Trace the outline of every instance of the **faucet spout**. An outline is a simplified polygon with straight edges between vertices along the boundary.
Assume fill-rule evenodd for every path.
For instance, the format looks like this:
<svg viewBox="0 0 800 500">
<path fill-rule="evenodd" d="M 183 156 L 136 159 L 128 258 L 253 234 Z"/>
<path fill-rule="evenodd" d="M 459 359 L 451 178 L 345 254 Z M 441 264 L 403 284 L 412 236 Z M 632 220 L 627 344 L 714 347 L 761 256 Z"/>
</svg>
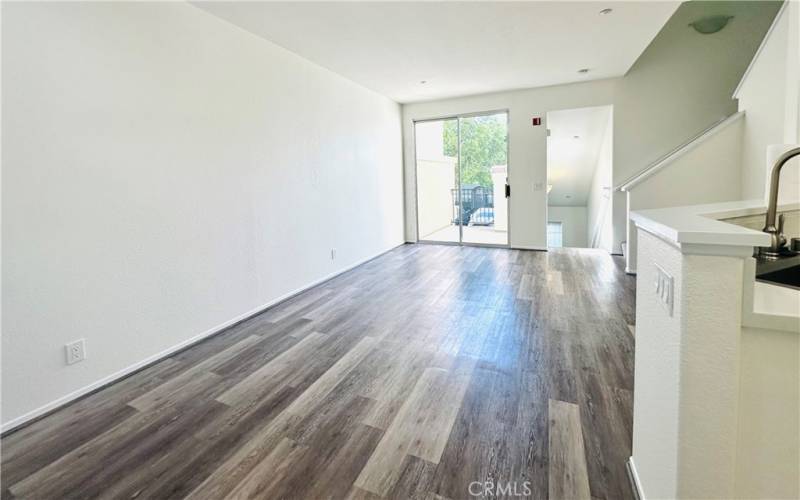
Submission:
<svg viewBox="0 0 800 500">
<path fill-rule="evenodd" d="M 781 155 L 776 161 L 771 171 L 770 186 L 770 190 L 765 225 L 763 231 L 771 236 L 771 241 L 769 247 L 761 247 L 759 252 L 763 257 L 775 259 L 779 257 L 781 250 L 786 243 L 786 239 L 783 233 L 783 220 L 776 228 L 778 196 L 780 175 L 781 168 L 791 159 L 800 155 L 800 146 L 790 150 Z"/>
</svg>

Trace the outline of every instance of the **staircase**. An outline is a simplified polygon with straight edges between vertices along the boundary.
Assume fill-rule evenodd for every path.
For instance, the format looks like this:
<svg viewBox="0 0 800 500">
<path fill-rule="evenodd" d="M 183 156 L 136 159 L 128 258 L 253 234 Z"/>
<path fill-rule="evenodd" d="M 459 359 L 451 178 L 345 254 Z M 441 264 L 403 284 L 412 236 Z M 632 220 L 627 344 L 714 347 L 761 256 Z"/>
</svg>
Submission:
<svg viewBox="0 0 800 500">
<path fill-rule="evenodd" d="M 626 198 L 626 241 L 622 249 L 626 260 L 626 273 L 636 274 L 636 227 L 630 220 L 629 212 L 637 210 L 738 200 L 741 192 L 741 138 L 745 113 L 741 111 L 721 119 L 649 165 L 640 172 L 615 187 L 615 191 L 624 193 Z"/>
</svg>

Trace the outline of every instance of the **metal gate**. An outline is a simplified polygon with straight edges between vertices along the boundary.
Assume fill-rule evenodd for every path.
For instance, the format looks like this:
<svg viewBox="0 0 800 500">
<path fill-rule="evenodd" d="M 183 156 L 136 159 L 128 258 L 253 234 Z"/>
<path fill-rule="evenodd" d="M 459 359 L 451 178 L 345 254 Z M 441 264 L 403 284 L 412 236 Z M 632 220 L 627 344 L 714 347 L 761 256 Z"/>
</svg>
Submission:
<svg viewBox="0 0 800 500">
<path fill-rule="evenodd" d="M 459 209 L 459 197 L 457 188 L 451 189 L 451 193 L 453 212 L 452 222 L 455 224 L 466 225 L 490 225 L 494 224 L 494 210 L 493 189 L 478 185 L 462 185 L 460 201 L 461 203 L 461 209 Z"/>
</svg>

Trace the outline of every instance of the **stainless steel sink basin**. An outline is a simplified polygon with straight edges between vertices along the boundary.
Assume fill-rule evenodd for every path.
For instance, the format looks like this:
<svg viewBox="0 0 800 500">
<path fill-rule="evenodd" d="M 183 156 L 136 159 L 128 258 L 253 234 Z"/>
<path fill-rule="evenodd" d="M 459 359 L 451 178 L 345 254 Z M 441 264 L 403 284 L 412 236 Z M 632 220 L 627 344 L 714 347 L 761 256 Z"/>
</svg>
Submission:
<svg viewBox="0 0 800 500">
<path fill-rule="evenodd" d="M 793 288 L 800 289 L 800 255 L 784 256 L 776 260 L 769 260 L 757 259 L 756 268 L 756 280 Z"/>
</svg>

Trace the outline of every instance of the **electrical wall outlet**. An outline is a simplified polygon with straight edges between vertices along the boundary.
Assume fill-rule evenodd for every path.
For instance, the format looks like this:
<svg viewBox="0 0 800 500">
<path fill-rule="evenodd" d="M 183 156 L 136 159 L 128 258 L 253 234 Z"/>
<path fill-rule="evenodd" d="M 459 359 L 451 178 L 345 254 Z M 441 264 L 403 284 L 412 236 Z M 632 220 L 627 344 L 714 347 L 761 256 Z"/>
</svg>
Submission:
<svg viewBox="0 0 800 500">
<path fill-rule="evenodd" d="M 66 363 L 69 365 L 82 361 L 86 358 L 85 343 L 85 339 L 81 339 L 71 342 L 65 345 L 66 357 Z"/>
<path fill-rule="evenodd" d="M 665 308 L 669 316 L 673 316 L 674 289 L 674 281 L 673 277 L 657 264 L 655 264 L 656 270 L 656 278 L 654 284 L 654 290 L 660 301 Z"/>
</svg>

